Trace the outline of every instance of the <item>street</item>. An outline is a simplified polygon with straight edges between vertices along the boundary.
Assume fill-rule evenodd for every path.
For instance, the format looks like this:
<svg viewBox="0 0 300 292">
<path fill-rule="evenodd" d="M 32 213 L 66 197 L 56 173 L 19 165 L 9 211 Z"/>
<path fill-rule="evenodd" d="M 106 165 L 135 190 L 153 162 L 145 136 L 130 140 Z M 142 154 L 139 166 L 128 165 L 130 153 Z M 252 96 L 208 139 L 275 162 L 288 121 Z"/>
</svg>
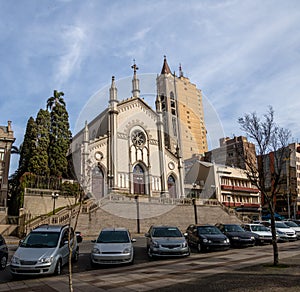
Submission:
<svg viewBox="0 0 300 292">
<path fill-rule="evenodd" d="M 227 251 L 203 253 L 200 254 L 193 250 L 190 256 L 186 258 L 182 258 L 155 260 L 151 261 L 147 258 L 144 238 L 139 237 L 134 245 L 136 256 L 135 264 L 130 266 L 124 266 L 100 267 L 96 269 L 91 269 L 89 258 L 89 254 L 93 244 L 89 241 L 85 240 L 80 244 L 80 254 L 79 261 L 73 266 L 74 275 L 73 279 L 75 287 L 85 285 L 95 285 L 95 288 L 100 288 L 104 290 L 108 290 L 122 287 L 125 291 L 132 289 L 136 291 L 143 291 L 165 287 L 166 289 L 172 285 L 180 285 L 200 279 L 226 273 L 231 273 L 236 270 L 262 263 L 272 263 L 273 257 L 273 250 L 271 245 L 260 246 L 238 249 L 231 249 Z M 46 281 L 51 283 L 51 291 L 56 291 L 56 289 L 63 291 L 67 290 L 67 278 L 68 268 L 64 267 L 62 276 L 39 277 L 29 278 L 32 280 L 22 279 L 19 281 L 13 281 L 9 271 L 9 266 L 6 270 L 0 273 L 0 283 L 12 283 L 8 285 L 0 284 L 0 291 L 8 291 L 7 287 L 18 286 L 27 287 L 37 279 L 40 283 Z M 299 254 L 300 246 L 300 241 L 296 241 L 278 244 L 280 258 L 286 258 L 295 256 Z M 10 256 L 16 247 L 17 246 L 10 246 Z"/>
</svg>

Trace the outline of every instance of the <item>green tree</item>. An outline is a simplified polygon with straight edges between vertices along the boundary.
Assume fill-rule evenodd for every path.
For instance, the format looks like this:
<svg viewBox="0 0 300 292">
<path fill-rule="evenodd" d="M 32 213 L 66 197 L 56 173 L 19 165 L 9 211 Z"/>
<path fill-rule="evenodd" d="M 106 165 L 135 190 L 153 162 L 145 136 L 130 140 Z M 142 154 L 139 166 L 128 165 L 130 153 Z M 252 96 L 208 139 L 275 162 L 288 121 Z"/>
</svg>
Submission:
<svg viewBox="0 0 300 292">
<path fill-rule="evenodd" d="M 36 138 L 35 142 L 31 156 L 29 160 L 29 171 L 37 175 L 48 176 L 50 175 L 50 172 L 48 160 L 48 152 L 50 140 L 49 136 L 50 128 L 50 115 L 48 111 L 40 109 L 37 115 L 36 122 Z"/>
<path fill-rule="evenodd" d="M 50 174 L 57 177 L 61 177 L 62 176 L 67 177 L 68 173 L 68 169 L 67 152 L 69 148 L 72 137 L 69 124 L 69 118 L 64 99 L 63 100 L 64 93 L 54 90 L 54 95 L 47 100 L 47 109 L 50 109 L 50 142 L 48 156 L 49 154 L 49 162 Z"/>
<path fill-rule="evenodd" d="M 36 137 L 36 124 L 33 118 L 34 117 L 30 117 L 27 123 L 26 131 L 24 137 L 23 144 L 22 142 L 22 147 L 20 147 L 20 157 L 19 162 L 18 173 L 19 179 L 24 173 L 29 171 L 29 161 L 35 147 Z"/>
<path fill-rule="evenodd" d="M 288 145 L 291 134 L 289 130 L 280 127 L 275 123 L 273 107 L 269 107 L 268 111 L 264 116 L 263 120 L 260 119 L 256 113 L 246 114 L 242 117 L 238 119 L 241 128 L 253 142 L 256 148 L 257 161 L 250 157 L 244 157 L 244 160 L 247 166 L 247 175 L 253 185 L 254 185 L 260 190 L 261 196 L 266 202 L 271 216 L 271 224 L 273 251 L 273 265 L 279 265 L 279 255 L 276 236 L 275 223 L 275 209 L 276 195 L 278 194 L 282 180 L 282 172 L 285 166 L 287 153 L 286 149 Z M 271 168 L 269 160 L 269 153 L 272 153 L 274 165 Z"/>
</svg>

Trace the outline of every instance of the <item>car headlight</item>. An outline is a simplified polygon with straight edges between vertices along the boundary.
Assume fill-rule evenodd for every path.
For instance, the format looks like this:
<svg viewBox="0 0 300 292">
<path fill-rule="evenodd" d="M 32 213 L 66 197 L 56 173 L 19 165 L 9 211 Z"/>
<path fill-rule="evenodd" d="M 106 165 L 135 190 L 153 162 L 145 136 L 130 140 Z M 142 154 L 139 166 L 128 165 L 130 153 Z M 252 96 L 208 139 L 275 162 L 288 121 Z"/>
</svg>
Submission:
<svg viewBox="0 0 300 292">
<path fill-rule="evenodd" d="M 255 237 L 253 236 L 252 235 L 250 239 L 252 240 L 255 240 Z"/>
<path fill-rule="evenodd" d="M 229 243 L 230 242 L 228 238 L 224 240 L 224 243 Z"/>
<path fill-rule="evenodd" d="M 159 246 L 158 242 L 154 241 L 152 243 L 153 247 L 158 248 L 159 248 Z"/>
<path fill-rule="evenodd" d="M 282 235 L 286 235 L 286 233 L 281 231 L 277 230 L 277 233 Z"/>
<path fill-rule="evenodd" d="M 53 257 L 42 257 L 44 258 L 40 258 L 38 261 L 38 263 L 52 263 L 54 259 Z"/>
<path fill-rule="evenodd" d="M 123 254 L 125 254 L 130 253 L 131 249 L 130 248 L 126 248 L 123 250 Z"/>
<path fill-rule="evenodd" d="M 183 249 L 184 248 L 188 246 L 187 242 L 183 242 L 182 245 Z"/>
<path fill-rule="evenodd" d="M 18 257 L 14 256 L 13 256 L 11 260 L 11 263 L 16 264 L 20 264 L 20 259 Z"/>
<path fill-rule="evenodd" d="M 202 240 L 204 243 L 211 243 L 211 240 L 209 240 L 205 238 Z"/>
<path fill-rule="evenodd" d="M 92 251 L 93 254 L 100 254 L 101 252 L 99 248 L 93 248 Z"/>
</svg>

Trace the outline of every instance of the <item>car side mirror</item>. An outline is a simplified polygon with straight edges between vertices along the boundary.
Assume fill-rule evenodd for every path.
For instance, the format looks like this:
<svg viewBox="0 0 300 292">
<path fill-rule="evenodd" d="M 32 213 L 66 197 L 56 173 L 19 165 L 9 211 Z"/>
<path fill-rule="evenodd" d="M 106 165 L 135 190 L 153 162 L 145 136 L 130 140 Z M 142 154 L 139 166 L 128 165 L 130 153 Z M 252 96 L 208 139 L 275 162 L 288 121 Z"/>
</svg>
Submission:
<svg viewBox="0 0 300 292">
<path fill-rule="evenodd" d="M 21 245 L 24 241 L 22 238 L 19 242 L 19 245 Z"/>
<path fill-rule="evenodd" d="M 132 241 L 133 243 L 136 242 L 136 239 L 132 238 L 134 239 L 131 239 L 131 243 Z"/>
<path fill-rule="evenodd" d="M 188 233 L 184 233 L 183 236 L 186 237 L 188 236 Z"/>
<path fill-rule="evenodd" d="M 150 237 L 149 233 L 145 233 L 145 237 Z"/>
<path fill-rule="evenodd" d="M 96 243 L 96 240 L 91 240 L 92 243 Z"/>
</svg>

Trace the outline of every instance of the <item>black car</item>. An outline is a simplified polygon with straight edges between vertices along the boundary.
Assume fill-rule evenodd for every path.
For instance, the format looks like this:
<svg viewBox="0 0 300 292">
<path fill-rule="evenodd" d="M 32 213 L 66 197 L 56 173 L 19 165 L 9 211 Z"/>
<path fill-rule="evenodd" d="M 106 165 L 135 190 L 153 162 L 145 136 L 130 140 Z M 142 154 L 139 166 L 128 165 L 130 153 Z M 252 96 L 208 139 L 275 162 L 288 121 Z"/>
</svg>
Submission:
<svg viewBox="0 0 300 292">
<path fill-rule="evenodd" d="M 199 252 L 205 251 L 220 250 L 228 250 L 230 247 L 230 242 L 226 235 L 223 234 L 216 226 L 212 225 L 195 225 L 193 224 L 188 227 L 186 231 L 187 235 L 186 235 L 189 246 L 195 246 Z"/>
<path fill-rule="evenodd" d="M 6 244 L 5 240 L 1 234 L 0 235 L 0 270 L 4 270 L 6 266 L 8 258 L 8 248 Z"/>
<path fill-rule="evenodd" d="M 241 247 L 254 246 L 255 244 L 255 239 L 256 235 L 251 232 L 245 231 L 240 225 L 236 224 L 216 224 L 216 227 L 224 234 L 229 238 L 231 246 L 234 247 Z"/>
</svg>

